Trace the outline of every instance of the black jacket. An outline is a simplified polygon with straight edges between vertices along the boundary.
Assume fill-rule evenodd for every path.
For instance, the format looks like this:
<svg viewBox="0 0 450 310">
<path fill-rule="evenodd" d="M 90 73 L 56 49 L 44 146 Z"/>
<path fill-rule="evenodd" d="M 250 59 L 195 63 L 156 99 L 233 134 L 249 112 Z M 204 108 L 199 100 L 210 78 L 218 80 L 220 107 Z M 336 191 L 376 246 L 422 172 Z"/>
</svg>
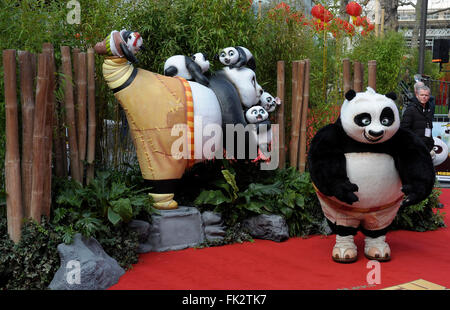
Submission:
<svg viewBox="0 0 450 310">
<path fill-rule="evenodd" d="M 425 129 L 428 128 L 432 131 L 434 114 L 429 101 L 426 104 L 424 109 L 421 104 L 417 99 L 418 98 L 413 98 L 412 103 L 406 107 L 403 116 L 400 126 L 402 128 L 409 129 L 422 139 L 430 152 L 433 147 L 434 143 L 432 136 L 428 137 L 425 136 Z"/>
</svg>

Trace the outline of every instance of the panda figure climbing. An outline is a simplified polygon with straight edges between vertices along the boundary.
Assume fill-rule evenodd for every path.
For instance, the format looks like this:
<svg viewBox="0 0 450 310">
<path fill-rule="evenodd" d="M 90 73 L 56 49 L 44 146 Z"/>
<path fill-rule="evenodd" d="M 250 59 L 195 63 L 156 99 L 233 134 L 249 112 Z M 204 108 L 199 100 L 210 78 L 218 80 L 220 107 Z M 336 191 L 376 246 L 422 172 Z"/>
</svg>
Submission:
<svg viewBox="0 0 450 310">
<path fill-rule="evenodd" d="M 413 133 L 400 127 L 399 113 L 394 101 L 396 97 L 395 92 L 384 95 L 377 93 L 368 86 L 367 91 L 356 93 L 353 89 L 347 92 L 337 121 L 320 129 L 311 141 L 308 157 L 309 170 L 323 212 L 336 237 L 336 243 L 332 251 L 332 260 L 342 263 L 350 263 L 357 260 L 357 248 L 354 242 L 354 237 L 359 229 L 365 236 L 364 254 L 368 259 L 388 262 L 391 258 L 391 250 L 386 240 L 386 234 L 400 207 L 404 208 L 418 203 L 428 197 L 434 185 L 435 175 L 432 159 L 423 142 Z"/>
</svg>

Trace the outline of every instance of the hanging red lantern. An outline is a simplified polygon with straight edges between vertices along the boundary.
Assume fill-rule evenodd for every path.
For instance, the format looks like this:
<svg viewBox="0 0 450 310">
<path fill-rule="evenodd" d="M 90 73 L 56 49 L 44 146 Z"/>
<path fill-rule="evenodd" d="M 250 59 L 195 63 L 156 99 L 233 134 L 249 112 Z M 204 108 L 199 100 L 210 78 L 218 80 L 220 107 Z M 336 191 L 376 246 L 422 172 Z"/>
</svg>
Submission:
<svg viewBox="0 0 450 310">
<path fill-rule="evenodd" d="M 360 15 L 362 12 L 362 8 L 357 2 L 353 1 L 349 3 L 348 3 L 346 7 L 346 10 L 347 14 L 348 14 L 355 17 L 360 16 Z"/>
</svg>

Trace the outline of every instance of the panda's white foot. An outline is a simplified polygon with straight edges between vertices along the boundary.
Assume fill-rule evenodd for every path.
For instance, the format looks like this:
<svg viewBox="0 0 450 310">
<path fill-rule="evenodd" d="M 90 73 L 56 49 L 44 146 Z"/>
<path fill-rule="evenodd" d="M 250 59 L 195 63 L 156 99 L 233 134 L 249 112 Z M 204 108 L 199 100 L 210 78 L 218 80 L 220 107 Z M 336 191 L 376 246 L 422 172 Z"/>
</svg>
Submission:
<svg viewBox="0 0 450 310">
<path fill-rule="evenodd" d="M 391 257 L 391 251 L 389 245 L 385 241 L 386 236 L 385 235 L 375 238 L 365 237 L 365 247 L 364 251 L 365 255 L 368 259 L 380 261 L 380 262 L 389 261 Z"/>
<path fill-rule="evenodd" d="M 333 249 L 332 254 L 332 259 L 337 262 L 342 263 L 351 263 L 357 261 L 357 248 L 354 242 L 354 236 L 352 235 L 346 236 L 342 236 L 336 235 L 336 243 Z"/>
</svg>

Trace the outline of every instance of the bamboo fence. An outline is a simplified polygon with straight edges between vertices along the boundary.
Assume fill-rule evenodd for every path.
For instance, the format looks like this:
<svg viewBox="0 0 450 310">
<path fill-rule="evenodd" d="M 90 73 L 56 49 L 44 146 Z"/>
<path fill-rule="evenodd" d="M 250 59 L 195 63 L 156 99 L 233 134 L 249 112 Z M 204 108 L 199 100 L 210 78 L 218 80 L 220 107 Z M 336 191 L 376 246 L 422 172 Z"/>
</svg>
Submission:
<svg viewBox="0 0 450 310">
<path fill-rule="evenodd" d="M 282 105 L 278 108 L 277 117 L 277 122 L 279 126 L 279 150 L 278 148 L 279 156 L 279 168 L 284 168 L 286 160 L 285 135 L 285 110 L 284 106 L 285 92 L 285 61 L 277 61 L 277 97 L 281 99 Z"/>
<path fill-rule="evenodd" d="M 65 177 L 69 166 L 72 178 L 83 184 L 82 169 L 81 163 L 87 162 L 88 179 L 93 179 L 94 173 L 96 115 L 95 102 L 95 56 L 92 48 L 87 53 L 74 50 L 78 68 L 72 67 L 70 47 L 61 47 L 63 79 L 58 80 L 53 46 L 49 43 L 44 43 L 42 53 L 37 56 L 26 51 L 18 51 L 18 56 L 20 87 L 20 94 L 18 98 L 16 71 L 17 63 L 15 50 L 4 50 L 3 54 L 6 120 L 6 143 L 5 172 L 8 233 L 13 241 L 17 243 L 20 239 L 23 218 L 31 218 L 39 223 L 43 215 L 49 218 L 51 213 L 51 201 L 52 175 Z M 76 72 L 77 113 L 75 112 L 72 77 L 72 69 Z M 64 99 L 57 100 L 55 92 L 59 83 L 64 88 Z M 16 100 L 20 97 L 22 122 L 19 122 L 19 108 Z M 69 161 L 67 157 L 67 145 L 66 138 L 69 143 Z M 76 113 L 78 116 L 78 125 L 74 122 Z M 19 129 L 22 136 L 22 143 L 20 146 Z M 83 150 L 78 149 L 78 140 Z M 65 110 L 65 118 L 60 111 Z M 77 125 L 81 130 L 77 132 Z M 89 116 L 89 125 L 86 123 Z"/>
</svg>

